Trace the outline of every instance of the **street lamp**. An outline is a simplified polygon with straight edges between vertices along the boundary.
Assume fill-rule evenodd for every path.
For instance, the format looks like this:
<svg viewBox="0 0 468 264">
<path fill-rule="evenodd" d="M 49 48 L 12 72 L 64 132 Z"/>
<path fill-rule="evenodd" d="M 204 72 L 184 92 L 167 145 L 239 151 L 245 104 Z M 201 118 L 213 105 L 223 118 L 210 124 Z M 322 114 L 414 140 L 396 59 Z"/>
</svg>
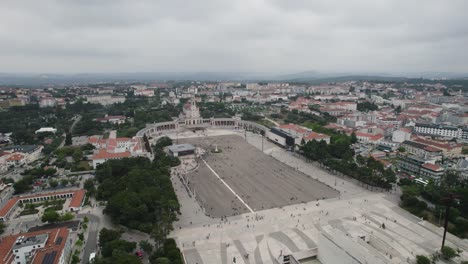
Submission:
<svg viewBox="0 0 468 264">
<path fill-rule="evenodd" d="M 446 204 L 446 209 L 444 226 L 444 230 L 443 239 L 442 243 L 441 250 L 444 248 L 448 224 L 450 209 L 452 206 L 453 202 L 455 199 L 460 197 L 459 195 L 455 195 L 452 193 L 451 193 L 446 197 L 442 198 L 442 202 L 445 202 Z"/>
</svg>

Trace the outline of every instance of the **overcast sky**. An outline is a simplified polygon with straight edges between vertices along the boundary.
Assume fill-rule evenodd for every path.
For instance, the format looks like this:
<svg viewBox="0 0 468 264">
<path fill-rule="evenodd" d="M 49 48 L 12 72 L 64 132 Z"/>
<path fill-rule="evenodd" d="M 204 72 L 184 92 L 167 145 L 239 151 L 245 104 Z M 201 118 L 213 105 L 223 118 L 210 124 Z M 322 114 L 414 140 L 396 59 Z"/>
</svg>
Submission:
<svg viewBox="0 0 468 264">
<path fill-rule="evenodd" d="M 468 72 L 468 1 L 464 0 L 338 0 L 170 0 L 166 1 L 148 0 L 1 0 L 0 5 L 0 72 L 71 73 L 92 72 L 198 72 L 202 71 L 245 72 L 279 72 L 286 73 L 307 71 L 336 72 L 420 72 L 425 71 Z"/>
</svg>

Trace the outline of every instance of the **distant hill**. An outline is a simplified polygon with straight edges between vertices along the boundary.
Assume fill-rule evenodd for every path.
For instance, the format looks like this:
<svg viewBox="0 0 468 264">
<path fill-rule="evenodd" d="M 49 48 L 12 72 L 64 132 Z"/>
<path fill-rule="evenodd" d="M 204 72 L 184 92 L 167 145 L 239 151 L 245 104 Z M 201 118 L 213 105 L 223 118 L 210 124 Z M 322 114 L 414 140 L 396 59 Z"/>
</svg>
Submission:
<svg viewBox="0 0 468 264">
<path fill-rule="evenodd" d="M 396 74 L 375 74 L 332 73 L 325 73 L 314 71 L 303 71 L 305 72 L 287 74 L 235 72 L 179 72 L 133 73 L 116 73 L 102 74 L 98 73 L 94 74 L 87 73 L 79 74 L 18 74 L 0 73 L 0 85 L 38 86 L 51 85 L 64 85 L 79 84 L 102 83 L 129 82 L 170 81 L 224 81 L 247 82 L 269 82 L 274 81 L 278 82 L 305 83 L 315 84 L 319 83 L 353 81 L 368 80 L 379 81 L 400 82 L 410 80 L 419 80 L 423 78 L 427 80 L 436 76 L 440 76 L 440 78 L 468 80 L 468 74 L 434 73 L 416 73 L 396 75 Z"/>
<path fill-rule="evenodd" d="M 322 78 L 300 78 L 284 80 L 285 81 L 295 83 L 308 83 L 312 84 L 321 83 L 340 82 L 353 81 L 366 81 L 364 80 L 373 81 L 377 81 L 396 82 L 400 82 L 404 81 L 409 80 L 409 78 L 403 77 L 388 77 L 382 76 L 360 75 L 350 75 L 348 76 L 341 76 Z"/>
</svg>

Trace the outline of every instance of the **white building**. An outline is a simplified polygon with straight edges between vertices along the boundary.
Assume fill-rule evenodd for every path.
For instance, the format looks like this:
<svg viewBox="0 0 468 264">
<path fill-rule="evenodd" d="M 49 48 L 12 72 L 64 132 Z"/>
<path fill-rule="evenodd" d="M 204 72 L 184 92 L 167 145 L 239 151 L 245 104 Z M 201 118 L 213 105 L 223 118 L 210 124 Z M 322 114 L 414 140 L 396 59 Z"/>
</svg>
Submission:
<svg viewBox="0 0 468 264">
<path fill-rule="evenodd" d="M 180 117 L 182 119 L 196 119 L 200 118 L 200 113 L 198 108 L 194 99 L 191 99 L 190 102 L 185 104 L 183 108 L 183 112 Z"/>
<path fill-rule="evenodd" d="M 69 262 L 76 236 L 71 237 L 71 232 L 66 228 L 62 227 L 62 228 L 49 229 L 7 236 L 2 238 L 2 249 L 0 252 L 1 263 L 16 264 L 28 264 L 26 263 L 37 264 L 51 263 L 58 264 L 64 264 Z"/>
<path fill-rule="evenodd" d="M 374 135 L 372 134 L 357 132 L 356 135 L 358 141 L 362 143 L 369 144 L 379 144 L 384 138 L 385 137 L 381 134 Z"/>
<path fill-rule="evenodd" d="M 103 123 L 120 124 L 121 124 L 125 123 L 126 119 L 126 117 L 124 116 L 110 116 L 106 114 L 103 118 L 97 118 L 93 120 L 99 122 Z"/>
<path fill-rule="evenodd" d="M 12 153 L 6 160 L 6 164 L 8 167 L 11 166 L 17 167 L 26 164 L 26 159 L 25 155 L 24 155 L 20 153 Z"/>
<path fill-rule="evenodd" d="M 461 128 L 459 128 L 451 126 L 446 126 L 430 124 L 423 124 L 419 123 L 415 125 L 415 132 L 420 134 L 437 136 L 441 137 L 456 138 L 462 138 L 463 132 Z"/>
<path fill-rule="evenodd" d="M 411 130 L 408 128 L 404 128 L 396 130 L 392 134 L 392 141 L 395 142 L 401 143 L 407 140 L 410 140 L 411 136 Z"/>
<path fill-rule="evenodd" d="M 40 128 L 41 129 L 35 131 L 35 134 L 42 133 L 54 133 L 54 135 L 57 131 L 58 130 L 52 127 L 44 127 Z"/>
<path fill-rule="evenodd" d="M 150 157 L 151 153 L 146 150 L 144 139 L 139 137 L 127 138 L 115 138 L 116 133 L 111 133 L 116 131 L 111 131 L 108 139 L 104 139 L 96 137 L 92 137 L 88 138 L 88 143 L 93 145 L 97 149 L 91 159 L 93 168 L 96 169 L 97 166 L 109 160 L 126 158 L 129 157 L 138 157 L 136 156 Z"/>
<path fill-rule="evenodd" d="M 135 97 L 136 96 L 153 97 L 154 95 L 154 90 L 150 89 L 147 89 L 143 90 L 135 90 L 134 93 Z"/>
<path fill-rule="evenodd" d="M 41 152 L 44 146 L 36 145 L 16 145 L 12 146 L 9 146 L 2 149 L 0 151 L 2 154 L 0 157 L 0 170 L 4 170 L 11 166 L 19 166 L 31 163 L 35 161 L 40 158 Z"/>
<path fill-rule="evenodd" d="M 50 107 L 54 107 L 56 104 L 57 103 L 55 99 L 53 98 L 47 97 L 49 98 L 41 98 L 39 102 L 39 107 L 41 108 Z"/>
<path fill-rule="evenodd" d="M 87 102 L 95 104 L 100 104 L 106 106 L 104 105 L 109 105 L 117 103 L 121 103 L 125 102 L 126 98 L 124 96 L 120 96 L 102 95 L 94 95 L 92 96 L 86 96 Z"/>
<path fill-rule="evenodd" d="M 421 176 L 427 179 L 432 179 L 436 182 L 440 182 L 441 179 L 444 174 L 445 170 L 440 166 L 436 164 L 426 163 L 422 165 L 420 169 L 420 176 Z"/>
</svg>

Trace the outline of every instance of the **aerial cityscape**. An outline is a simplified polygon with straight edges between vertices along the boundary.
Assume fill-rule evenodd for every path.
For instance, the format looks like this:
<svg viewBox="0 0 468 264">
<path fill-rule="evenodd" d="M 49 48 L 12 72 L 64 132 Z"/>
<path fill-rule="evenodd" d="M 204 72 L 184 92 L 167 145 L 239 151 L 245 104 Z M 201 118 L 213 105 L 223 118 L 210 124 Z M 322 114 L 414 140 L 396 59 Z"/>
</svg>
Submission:
<svg viewBox="0 0 468 264">
<path fill-rule="evenodd" d="M 468 65 L 467 61 L 468 3 L 428 1 L 313 1 L 193 1 L 60 1 L 0 3 L 0 35 L 4 41 L 0 46 L 0 263 L 11 264 L 234 264 L 301 264 L 468 263 Z"/>
</svg>

